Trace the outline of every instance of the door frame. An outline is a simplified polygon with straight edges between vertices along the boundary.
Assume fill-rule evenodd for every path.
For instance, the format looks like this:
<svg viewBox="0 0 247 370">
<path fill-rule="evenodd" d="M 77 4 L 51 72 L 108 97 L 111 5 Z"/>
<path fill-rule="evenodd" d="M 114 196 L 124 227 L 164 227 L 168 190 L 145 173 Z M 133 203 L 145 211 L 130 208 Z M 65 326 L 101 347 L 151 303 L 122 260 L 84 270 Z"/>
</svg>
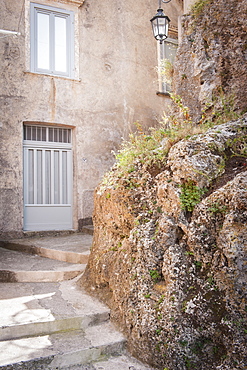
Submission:
<svg viewBox="0 0 247 370">
<path fill-rule="evenodd" d="M 23 201 L 23 231 L 36 231 L 59 230 L 69 230 L 73 229 L 73 162 L 72 139 L 70 143 L 65 143 L 48 141 L 28 140 L 23 139 Z M 67 190 L 68 197 L 67 202 L 63 204 L 55 204 L 54 201 L 48 204 L 32 203 L 34 204 L 28 202 L 28 162 L 28 150 L 40 150 L 57 151 L 61 152 L 63 150 L 67 152 L 66 160 L 68 165 L 67 168 L 67 178 L 68 192 Z M 31 212 L 31 219 L 32 217 L 32 212 L 30 211 L 33 206 L 40 210 L 39 217 L 43 213 L 43 217 L 47 218 L 47 222 L 42 223 L 35 223 L 35 216 L 32 221 L 34 225 L 30 225 L 28 218 Z M 68 127 L 39 125 L 32 125 L 28 124 L 24 126 L 29 126 L 43 128 L 68 129 Z M 51 221 L 55 214 L 55 210 L 59 211 L 58 216 L 58 223 L 52 223 Z M 59 218 L 63 213 L 67 215 L 67 220 L 64 224 Z M 42 163 L 43 171 L 45 170 L 45 165 L 43 161 Z M 70 137 L 72 137 L 72 130 L 69 128 L 71 130 Z M 37 201 L 37 197 L 33 200 Z M 60 180 L 62 175 L 60 173 Z M 51 217 L 51 220 L 48 218 Z"/>
</svg>

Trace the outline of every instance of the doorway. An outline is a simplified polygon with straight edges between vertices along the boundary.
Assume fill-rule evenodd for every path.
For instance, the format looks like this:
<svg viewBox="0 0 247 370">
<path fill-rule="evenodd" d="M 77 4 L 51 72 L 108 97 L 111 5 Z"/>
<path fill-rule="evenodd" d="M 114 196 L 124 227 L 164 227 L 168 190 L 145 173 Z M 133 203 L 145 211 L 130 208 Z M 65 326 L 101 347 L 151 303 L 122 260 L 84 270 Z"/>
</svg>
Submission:
<svg viewBox="0 0 247 370">
<path fill-rule="evenodd" d="M 29 125 L 24 125 L 24 140 L 23 144 L 24 152 L 24 231 L 67 230 L 72 229 L 72 140 L 71 129 L 66 128 Z"/>
</svg>

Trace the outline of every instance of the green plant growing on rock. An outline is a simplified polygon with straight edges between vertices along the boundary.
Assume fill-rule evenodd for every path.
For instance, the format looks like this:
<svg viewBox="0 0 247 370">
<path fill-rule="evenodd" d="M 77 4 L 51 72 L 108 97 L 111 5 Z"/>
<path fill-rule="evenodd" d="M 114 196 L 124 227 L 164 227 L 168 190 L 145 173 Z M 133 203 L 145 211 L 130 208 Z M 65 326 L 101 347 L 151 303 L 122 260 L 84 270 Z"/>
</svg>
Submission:
<svg viewBox="0 0 247 370">
<path fill-rule="evenodd" d="M 227 207 L 226 205 L 222 205 L 218 200 L 218 202 L 212 203 L 210 207 L 209 208 L 210 213 L 213 214 L 225 214 L 227 211 Z"/>
<path fill-rule="evenodd" d="M 186 139 L 194 135 L 200 134 L 205 132 L 209 127 L 208 122 L 204 123 L 200 122 L 201 124 L 197 125 L 193 124 L 189 109 L 188 107 L 184 105 L 182 97 L 180 95 L 176 95 L 171 93 L 170 96 L 174 105 L 170 107 L 170 111 L 164 112 L 162 119 L 162 125 L 166 128 L 165 133 L 167 137 L 169 137 L 172 142 L 172 145 L 183 139 Z"/>
<path fill-rule="evenodd" d="M 156 283 L 161 279 L 161 275 L 160 274 L 157 270 L 153 269 L 155 270 L 150 270 L 149 273 L 153 281 Z"/>
<path fill-rule="evenodd" d="M 193 180 L 189 179 L 189 180 L 180 186 L 181 188 L 180 200 L 182 209 L 187 211 L 192 212 L 194 208 L 201 200 L 202 195 L 205 193 L 206 189 L 202 189 L 197 186 Z"/>
<path fill-rule="evenodd" d="M 142 126 L 139 122 L 135 123 L 137 130 L 129 135 L 129 139 L 123 142 L 119 151 L 115 154 L 116 158 L 116 164 L 110 172 L 106 174 L 102 183 L 102 190 L 107 186 L 115 187 L 116 178 L 123 178 L 125 181 L 125 187 L 131 190 L 140 186 L 139 178 L 136 182 L 136 171 L 141 168 L 145 171 L 151 169 L 156 168 L 158 173 L 165 166 L 167 156 L 171 147 L 181 140 L 186 139 L 205 132 L 210 128 L 218 124 L 223 123 L 237 117 L 234 107 L 234 97 L 225 96 L 223 90 L 215 91 L 215 95 L 211 102 L 207 104 L 203 112 L 200 124 L 195 125 L 192 121 L 188 107 L 184 105 L 182 98 L 178 95 L 170 94 L 173 104 L 173 108 L 168 108 L 166 113 L 163 114 L 162 120 L 158 126 L 149 128 L 145 133 Z M 194 190 L 195 199 L 189 204 L 185 198 L 182 202 L 183 208 L 191 211 L 198 202 L 199 197 Z M 182 199 L 187 197 L 184 193 Z"/>
<path fill-rule="evenodd" d="M 204 108 L 202 110 L 202 118 L 200 122 L 210 127 L 217 125 L 223 124 L 229 121 L 237 119 L 242 115 L 235 111 L 235 96 L 232 94 L 225 94 L 221 86 L 213 93 L 212 101 L 206 103 Z"/>
<path fill-rule="evenodd" d="M 142 126 L 139 122 L 134 123 L 137 129 L 136 133 L 131 133 L 128 140 L 123 141 L 122 145 L 116 156 L 116 165 L 115 169 L 120 177 L 130 178 L 140 165 L 146 168 L 153 166 L 154 164 L 161 168 L 165 165 L 167 155 L 171 147 L 179 141 L 192 135 L 198 134 L 206 131 L 207 128 L 202 125 L 193 125 L 189 112 L 189 109 L 183 103 L 182 98 L 178 95 L 170 94 L 172 100 L 176 108 L 181 114 L 177 116 L 170 114 L 164 114 L 158 127 L 152 127 L 145 133 Z M 112 183 L 110 177 L 106 175 L 104 183 Z M 130 179 L 131 183 L 130 188 L 133 188 L 133 180 Z"/>
<path fill-rule="evenodd" d="M 134 171 L 135 167 L 139 162 L 143 165 L 150 166 L 154 162 L 159 163 L 161 166 L 165 161 L 165 159 L 167 152 L 161 143 L 165 136 L 165 129 L 161 126 L 157 128 L 150 128 L 149 133 L 145 134 L 142 129 L 140 124 L 137 124 L 138 132 L 129 134 L 129 140 L 123 142 L 121 148 L 116 156 L 117 164 L 117 168 L 124 173 L 127 174 Z"/>
<path fill-rule="evenodd" d="M 214 117 L 214 121 L 216 125 L 219 125 L 232 120 L 239 118 L 239 114 L 236 112 L 234 108 L 235 104 L 235 98 L 233 94 L 226 95 L 222 89 L 223 88 L 219 88 L 217 92 L 214 94 L 214 98 L 213 99 L 215 108 L 213 112 Z"/>
<path fill-rule="evenodd" d="M 200 261 L 194 261 L 194 263 L 197 269 L 200 270 L 202 267 L 202 262 Z"/>
<path fill-rule="evenodd" d="M 205 7 L 206 6 L 210 4 L 214 0 L 200 0 L 198 1 L 194 4 L 193 5 L 191 8 L 191 13 L 194 18 L 197 18 L 203 11 Z"/>
</svg>

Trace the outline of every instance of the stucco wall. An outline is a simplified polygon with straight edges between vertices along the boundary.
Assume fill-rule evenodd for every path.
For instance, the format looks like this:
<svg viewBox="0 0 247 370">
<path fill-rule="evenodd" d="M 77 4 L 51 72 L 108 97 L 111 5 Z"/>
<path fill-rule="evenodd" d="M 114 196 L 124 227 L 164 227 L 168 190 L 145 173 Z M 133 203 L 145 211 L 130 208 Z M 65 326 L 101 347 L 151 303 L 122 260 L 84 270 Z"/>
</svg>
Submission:
<svg viewBox="0 0 247 370">
<path fill-rule="evenodd" d="M 117 150 L 122 137 L 126 137 L 133 127 L 132 123 L 137 120 L 145 126 L 156 124 L 170 98 L 156 96 L 157 80 L 155 68 L 157 64 L 156 42 L 153 38 L 149 20 L 156 13 L 156 5 L 151 0 L 134 2 L 130 0 L 113 1 L 87 0 L 78 8 L 80 1 L 56 1 L 40 0 L 39 3 L 75 11 L 75 46 L 76 76 L 74 80 L 30 73 L 29 63 L 30 55 L 29 12 L 30 0 L 25 0 L 23 9 L 22 1 L 8 0 L 0 0 L 1 15 L 0 28 L 20 31 L 22 36 L 0 37 L 0 61 L 1 65 L 0 76 L 0 102 L 1 106 L 0 129 L 1 150 L 0 155 L 1 172 L 0 183 L 1 198 L 0 203 L 0 233 L 4 234 L 21 232 L 23 223 L 23 160 L 22 156 L 23 122 L 68 125 L 74 126 L 73 141 L 74 171 L 74 223 L 73 227 L 77 229 L 79 220 L 86 219 L 91 216 L 93 206 L 92 201 L 93 191 L 105 171 L 109 169 L 115 159 L 112 152 Z M 165 6 L 165 11 L 172 20 L 173 25 L 177 25 L 177 17 L 181 12 L 181 7 L 175 1 Z"/>
</svg>

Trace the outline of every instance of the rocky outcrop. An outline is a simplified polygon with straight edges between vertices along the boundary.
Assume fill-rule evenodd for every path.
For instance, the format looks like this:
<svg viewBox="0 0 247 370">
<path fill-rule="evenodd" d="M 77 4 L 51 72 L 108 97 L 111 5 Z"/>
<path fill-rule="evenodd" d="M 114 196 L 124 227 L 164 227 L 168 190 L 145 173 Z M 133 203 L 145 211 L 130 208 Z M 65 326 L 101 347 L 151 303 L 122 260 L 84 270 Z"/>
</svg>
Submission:
<svg viewBox="0 0 247 370">
<path fill-rule="evenodd" d="M 175 93 L 181 95 L 185 104 L 189 107 L 194 121 L 197 122 L 201 120 L 203 110 L 214 117 L 214 107 L 220 108 L 224 110 L 231 100 L 231 107 L 239 111 L 246 111 L 247 101 L 247 96 L 242 92 L 247 91 L 247 76 L 246 72 L 247 54 L 247 29 L 246 20 L 247 4 L 245 0 L 199 0 L 191 13 L 182 17 L 182 39 L 178 51 L 176 61 L 174 68 L 174 77 L 173 86 Z M 224 96 L 228 96 L 228 101 L 226 100 Z"/>
<path fill-rule="evenodd" d="M 95 192 L 94 229 L 94 241 L 86 272 L 81 283 L 92 293 L 100 297 L 111 307 L 112 317 L 128 336 L 129 348 L 134 355 L 159 369 L 180 370 L 192 369 L 213 370 L 246 369 L 247 305 L 246 299 L 247 263 L 246 255 L 247 249 L 247 168 L 246 163 L 247 145 L 246 140 L 247 120 L 246 116 L 239 120 L 215 127 L 206 133 L 179 142 L 172 147 L 168 155 L 165 167 L 159 173 L 143 170 L 141 163 L 136 163 L 135 169 L 124 178 L 113 172 L 108 183 L 102 183 Z"/>
</svg>

